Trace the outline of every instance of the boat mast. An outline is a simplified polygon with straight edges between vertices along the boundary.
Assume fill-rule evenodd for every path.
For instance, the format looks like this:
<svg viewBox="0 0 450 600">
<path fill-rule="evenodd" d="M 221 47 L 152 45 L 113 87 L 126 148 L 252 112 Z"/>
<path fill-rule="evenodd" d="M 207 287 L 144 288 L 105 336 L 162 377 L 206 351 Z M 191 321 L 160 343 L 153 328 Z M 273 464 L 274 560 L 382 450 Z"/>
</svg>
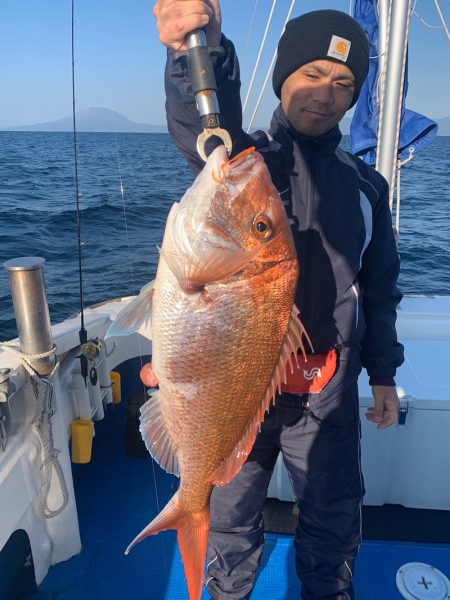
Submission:
<svg viewBox="0 0 450 600">
<path fill-rule="evenodd" d="M 410 0 L 379 0 L 378 5 L 379 9 L 380 55 L 380 65 L 382 66 L 380 116 L 378 134 L 376 169 L 383 175 L 389 184 L 390 194 L 390 206 L 392 210 L 395 175 L 397 164 L 397 157 L 404 79 L 404 72 L 406 61 L 406 51 L 410 12 Z M 390 20 L 388 14 L 390 4 Z"/>
</svg>

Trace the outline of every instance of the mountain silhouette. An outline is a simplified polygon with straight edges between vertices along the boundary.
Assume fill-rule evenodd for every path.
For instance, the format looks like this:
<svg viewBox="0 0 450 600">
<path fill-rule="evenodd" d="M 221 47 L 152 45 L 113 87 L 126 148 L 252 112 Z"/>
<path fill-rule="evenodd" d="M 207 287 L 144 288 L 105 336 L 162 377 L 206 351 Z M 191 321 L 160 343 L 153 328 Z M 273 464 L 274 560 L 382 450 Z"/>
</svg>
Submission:
<svg viewBox="0 0 450 600">
<path fill-rule="evenodd" d="M 76 123 L 77 131 L 82 132 L 105 132 L 150 133 L 164 133 L 168 131 L 166 126 L 137 123 L 133 121 L 116 111 L 105 108 L 95 107 L 85 109 L 81 110 L 76 113 Z M 20 126 L 8 127 L 4 129 L 8 131 L 43 131 L 48 132 L 57 131 L 61 132 L 73 130 L 73 117 L 67 117 L 51 122 L 47 122 Z"/>
</svg>

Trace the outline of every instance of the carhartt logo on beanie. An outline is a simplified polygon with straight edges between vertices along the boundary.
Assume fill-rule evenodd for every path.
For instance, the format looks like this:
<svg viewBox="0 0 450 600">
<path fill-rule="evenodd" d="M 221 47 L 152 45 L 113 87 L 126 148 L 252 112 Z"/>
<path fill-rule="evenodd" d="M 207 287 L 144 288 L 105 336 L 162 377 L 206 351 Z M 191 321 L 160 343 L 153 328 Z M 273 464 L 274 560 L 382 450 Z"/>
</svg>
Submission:
<svg viewBox="0 0 450 600">
<path fill-rule="evenodd" d="M 314 60 L 331 59 L 346 64 L 353 73 L 355 80 L 355 91 L 351 106 L 355 104 L 368 71 L 369 51 L 368 39 L 364 31 L 355 19 L 345 13 L 334 10 L 320 10 L 307 13 L 289 21 L 278 45 L 278 55 L 273 74 L 273 89 L 278 98 L 281 98 L 281 88 L 286 78 L 303 65 Z"/>
</svg>

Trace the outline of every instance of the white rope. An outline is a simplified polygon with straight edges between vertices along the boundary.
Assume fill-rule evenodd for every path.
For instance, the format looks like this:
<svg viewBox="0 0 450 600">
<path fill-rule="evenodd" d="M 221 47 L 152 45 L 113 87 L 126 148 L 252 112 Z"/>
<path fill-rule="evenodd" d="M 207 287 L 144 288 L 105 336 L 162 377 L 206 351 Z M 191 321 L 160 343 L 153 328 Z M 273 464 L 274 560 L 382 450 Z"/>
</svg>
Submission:
<svg viewBox="0 0 450 600">
<path fill-rule="evenodd" d="M 49 357 L 56 353 L 56 347 L 55 345 L 49 350 L 43 353 L 37 354 L 25 354 L 20 350 L 20 346 L 13 342 L 9 341 L 0 343 L 0 349 L 10 353 L 17 357 L 25 369 L 31 376 L 40 377 L 39 373 L 35 370 L 30 361 L 31 360 L 37 360 Z M 58 367 L 57 360 L 55 366 L 49 377 L 53 377 Z"/>
<path fill-rule="evenodd" d="M 269 17 L 266 26 L 263 36 L 259 51 L 253 71 L 250 82 L 244 102 L 242 111 L 244 112 L 246 107 L 256 73 L 261 55 L 264 47 L 271 20 L 273 15 L 277 0 L 273 0 L 273 1 Z"/>
<path fill-rule="evenodd" d="M 262 98 L 264 94 L 267 83 L 273 68 L 273 66 L 277 56 L 277 49 L 276 47 L 269 67 L 267 71 L 266 76 L 264 81 L 257 101 L 252 115 L 247 128 L 247 133 L 250 131 L 260 105 Z M 292 0 L 289 10 L 281 31 L 280 38 L 284 31 L 287 23 L 289 19 L 294 6 L 296 0 Z"/>
<path fill-rule="evenodd" d="M 400 188 L 401 170 L 401 165 L 399 162 L 397 165 L 397 174 L 396 197 L 396 203 L 395 226 L 395 232 L 396 238 L 398 238 L 400 225 L 400 216 L 401 194 Z"/>
<path fill-rule="evenodd" d="M 37 354 L 24 354 L 18 345 L 13 342 L 0 342 L 0 348 L 16 356 L 30 376 L 36 400 L 36 409 L 31 425 L 34 429 L 40 441 L 41 447 L 41 460 L 42 482 L 40 491 L 39 512 L 43 518 L 48 519 L 55 517 L 63 511 L 68 502 L 68 492 L 61 466 L 58 459 L 59 450 L 55 449 L 54 445 L 51 419 L 54 413 L 52 403 L 54 387 L 54 381 L 59 365 L 57 357 L 52 371 L 49 375 L 41 376 L 29 361 L 43 359 L 56 354 L 56 346 L 45 352 Z M 60 506 L 54 510 L 50 509 L 48 505 L 48 498 L 50 491 L 53 471 L 55 472 L 61 492 L 62 500 Z"/>
<path fill-rule="evenodd" d="M 401 168 L 406 164 L 411 161 L 414 157 L 414 147 L 411 146 L 409 149 L 409 156 L 403 160 L 399 160 L 397 163 L 397 177 L 396 194 L 396 198 L 395 231 L 397 237 L 400 232 L 400 216 L 401 194 L 400 186 L 401 172 Z"/>
<path fill-rule="evenodd" d="M 31 380 L 36 400 L 36 410 L 31 425 L 34 429 L 41 443 L 41 460 L 42 482 L 40 491 L 39 512 L 43 518 L 48 519 L 55 517 L 61 513 L 67 505 L 69 496 L 67 487 L 61 465 L 58 459 L 59 450 L 55 449 L 54 444 L 51 420 L 54 413 L 52 401 L 54 392 L 53 377 L 32 376 Z M 48 498 L 51 486 L 53 472 L 55 472 L 61 493 L 61 503 L 57 509 L 51 509 L 48 505 Z M 54 374 L 59 364 L 58 361 L 53 372 Z"/>
</svg>

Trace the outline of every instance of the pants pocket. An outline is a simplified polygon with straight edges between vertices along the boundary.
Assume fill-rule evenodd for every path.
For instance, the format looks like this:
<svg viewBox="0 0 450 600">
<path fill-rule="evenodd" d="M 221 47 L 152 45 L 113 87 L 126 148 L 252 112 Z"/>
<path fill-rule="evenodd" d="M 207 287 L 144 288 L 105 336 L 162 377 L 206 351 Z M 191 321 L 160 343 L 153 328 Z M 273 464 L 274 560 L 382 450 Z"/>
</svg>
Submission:
<svg viewBox="0 0 450 600">
<path fill-rule="evenodd" d="M 336 397 L 331 399 L 311 397 L 308 403 L 308 416 L 312 419 L 322 428 L 338 431 L 356 430 L 359 419 L 359 400 L 357 387 L 355 383 L 352 387 Z"/>
</svg>

